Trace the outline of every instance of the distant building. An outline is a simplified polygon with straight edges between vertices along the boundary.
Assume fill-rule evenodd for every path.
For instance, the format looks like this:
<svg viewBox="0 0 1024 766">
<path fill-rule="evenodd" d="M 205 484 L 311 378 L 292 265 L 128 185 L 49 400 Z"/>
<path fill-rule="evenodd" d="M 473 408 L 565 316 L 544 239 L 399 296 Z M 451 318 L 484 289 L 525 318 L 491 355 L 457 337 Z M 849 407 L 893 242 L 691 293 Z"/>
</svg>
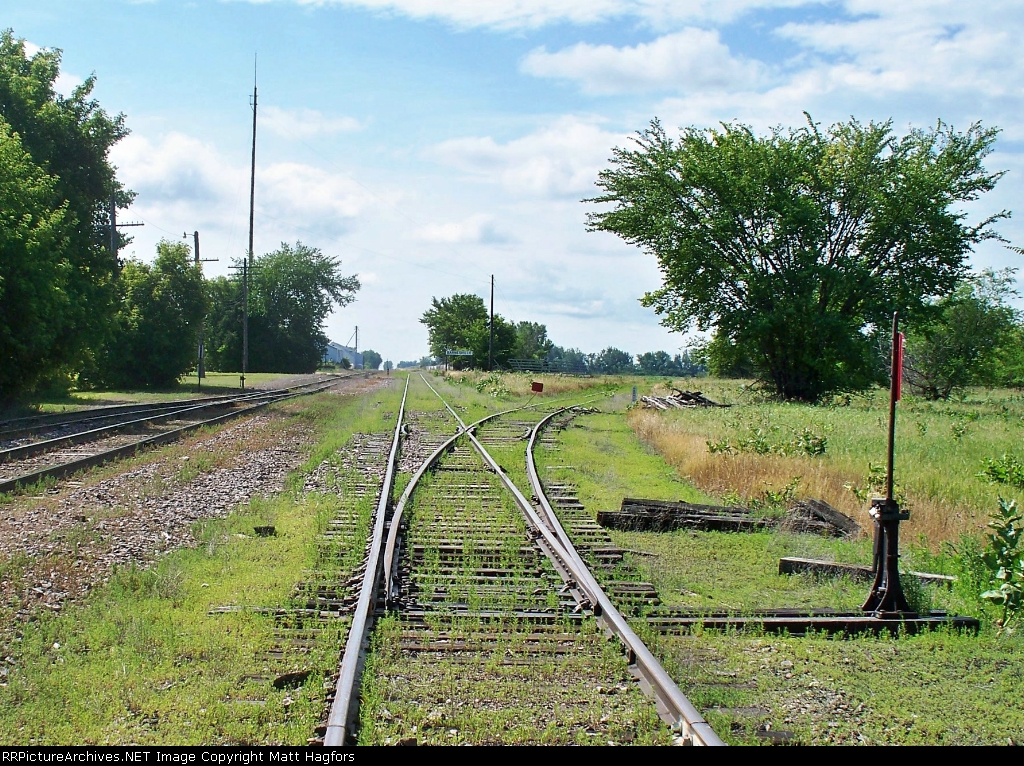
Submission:
<svg viewBox="0 0 1024 766">
<path fill-rule="evenodd" d="M 325 348 L 323 355 L 323 362 L 330 364 L 341 364 L 342 359 L 347 359 L 351 364 L 353 369 L 363 369 L 363 355 L 352 348 L 330 341 Z"/>
</svg>

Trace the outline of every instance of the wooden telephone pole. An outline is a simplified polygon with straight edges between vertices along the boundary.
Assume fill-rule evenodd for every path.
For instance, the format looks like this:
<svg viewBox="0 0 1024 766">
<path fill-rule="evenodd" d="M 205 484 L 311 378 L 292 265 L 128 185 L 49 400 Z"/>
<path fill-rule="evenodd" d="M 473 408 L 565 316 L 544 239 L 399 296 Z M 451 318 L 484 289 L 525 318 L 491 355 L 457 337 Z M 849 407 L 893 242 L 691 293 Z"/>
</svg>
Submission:
<svg viewBox="0 0 1024 766">
<path fill-rule="evenodd" d="M 258 95 L 256 80 L 256 65 L 254 59 L 254 88 L 252 98 L 253 121 L 252 129 L 251 174 L 248 245 L 247 261 L 243 264 L 243 351 L 241 381 L 241 386 L 244 390 L 245 382 L 245 375 L 248 370 L 248 281 L 254 262 L 254 208 L 255 186 L 256 152 L 256 138 Z"/>
<path fill-rule="evenodd" d="M 205 362 L 204 331 L 205 317 L 200 320 L 198 334 L 197 357 L 197 389 L 201 388 L 201 381 L 205 376 Z M 194 262 L 198 267 L 201 263 L 210 262 L 214 262 L 219 259 L 201 259 L 199 245 L 199 233 L 197 229 L 193 234 L 194 238 Z M 182 236 L 187 239 L 187 232 Z"/>
<path fill-rule="evenodd" d="M 494 340 L 494 276 L 492 273 L 491 278 L 490 304 L 489 339 L 489 344 L 488 371 L 493 371 L 494 363 L 494 356 L 493 352 Z"/>
</svg>

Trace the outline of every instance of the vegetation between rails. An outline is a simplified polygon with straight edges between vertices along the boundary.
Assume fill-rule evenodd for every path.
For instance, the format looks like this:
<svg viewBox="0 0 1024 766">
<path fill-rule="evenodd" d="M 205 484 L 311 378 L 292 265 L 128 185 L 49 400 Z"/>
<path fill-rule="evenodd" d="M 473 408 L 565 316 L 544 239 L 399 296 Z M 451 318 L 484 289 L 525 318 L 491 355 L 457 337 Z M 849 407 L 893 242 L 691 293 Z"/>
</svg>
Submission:
<svg viewBox="0 0 1024 766">
<path fill-rule="evenodd" d="M 668 743 L 668 732 L 628 675 L 621 649 L 601 636 L 590 621 L 580 627 L 565 615 L 567 597 L 558 595 L 560 581 L 539 551 L 524 556 L 522 546 L 531 547 L 521 512 L 493 475 L 487 472 L 463 436 L 461 454 L 480 466 L 479 474 L 463 470 L 441 475 L 428 474 L 417 488 L 405 517 L 408 521 L 407 550 L 417 545 L 417 555 L 409 554 L 410 577 L 430 610 L 425 627 L 403 623 L 400 613 L 377 624 L 362 687 L 360 744 L 426 743 L 431 744 L 545 744 Z M 505 407 L 479 391 L 431 381 L 448 400 L 465 409 Z M 519 484 L 525 488 L 524 441 L 488 450 Z M 550 611 L 556 623 L 537 632 L 530 621 L 518 621 L 517 610 Z M 460 540 L 462 552 L 456 567 L 438 546 Z M 409 398 L 414 411 L 426 388 L 414 381 Z M 465 537 L 457 531 L 460 522 L 486 526 Z M 479 436 L 486 444 L 491 430 L 503 433 L 501 424 L 482 426 Z M 464 496 L 452 493 L 452 483 L 474 487 Z M 502 575 L 494 583 L 480 573 L 498 570 Z M 436 643 L 455 642 L 460 648 L 443 651 Z M 406 648 L 411 645 L 431 644 L 429 652 Z M 480 612 L 497 612 L 501 619 L 482 618 Z M 453 526 L 435 529 L 435 517 Z M 522 416 L 536 421 L 538 413 Z"/>
<path fill-rule="evenodd" d="M 977 560 L 978 546 L 957 549 L 967 555 L 957 559 L 950 548 L 937 555 L 911 539 L 902 546 L 904 569 L 947 572 L 961 577 L 953 591 L 917 585 L 909 576 L 904 581 L 916 604 L 980 616 L 984 625 L 978 637 L 943 631 L 915 637 L 838 639 L 698 631 L 688 636 L 654 635 L 637 625 L 684 691 L 728 742 L 756 744 L 778 736 L 797 743 L 964 744 L 1021 742 L 1024 722 L 1015 691 L 1024 675 L 1020 634 L 997 630 L 998 609 L 985 605 L 979 598 L 986 580 L 964 564 Z M 778 558 L 786 554 L 867 564 L 870 557 L 870 540 L 838 541 L 809 535 L 765 532 L 753 534 L 676 531 L 671 533 L 611 533 L 617 544 L 630 551 L 631 561 L 656 588 L 665 604 L 708 610 L 783 607 L 826 607 L 855 610 L 867 592 L 867 584 L 777 574 Z M 653 466 L 660 461 L 622 419 L 607 415 L 580 416 L 558 439 L 559 452 L 542 451 L 542 474 L 577 482 L 580 496 L 591 511 L 615 506 L 622 496 L 687 498 L 666 470 L 661 481 L 652 481 L 652 468 L 620 472 L 619 466 Z M 704 410 L 680 413 L 679 417 L 712 418 L 729 412 Z M 619 486 L 610 494 L 596 488 L 607 475 Z M 556 464 L 587 466 L 585 470 L 545 469 Z"/>
<path fill-rule="evenodd" d="M 308 569 L 352 568 L 362 557 L 362 547 L 324 561 L 317 539 L 343 500 L 337 495 L 302 492 L 304 476 L 325 459 L 338 461 L 337 451 L 354 432 L 391 431 L 399 387 L 358 397 L 323 395 L 305 401 L 297 415 L 319 436 L 306 464 L 290 477 L 285 492 L 268 500 L 255 500 L 236 509 L 228 518 L 199 524 L 195 530 L 198 548 L 173 552 L 148 569 L 120 569 L 83 603 L 67 607 L 60 616 L 45 614 L 20 626 L 16 639 L 3 653 L 13 659 L 0 688 L 0 740 L 22 744 L 273 744 L 304 744 L 323 713 L 323 680 L 335 667 L 345 623 L 330 624 L 313 642 L 308 655 L 286 654 L 283 663 L 272 661 L 268 652 L 275 647 L 274 618 L 246 608 L 290 606 L 294 588 Z M 294 688 L 276 689 L 269 681 L 288 670 L 310 671 L 305 681 Z M 275 525 L 277 536 L 253 537 L 253 526 Z M 371 497 L 359 506 L 364 532 L 373 506 Z M 239 606 L 239 611 L 208 616 L 210 607 Z"/>
</svg>

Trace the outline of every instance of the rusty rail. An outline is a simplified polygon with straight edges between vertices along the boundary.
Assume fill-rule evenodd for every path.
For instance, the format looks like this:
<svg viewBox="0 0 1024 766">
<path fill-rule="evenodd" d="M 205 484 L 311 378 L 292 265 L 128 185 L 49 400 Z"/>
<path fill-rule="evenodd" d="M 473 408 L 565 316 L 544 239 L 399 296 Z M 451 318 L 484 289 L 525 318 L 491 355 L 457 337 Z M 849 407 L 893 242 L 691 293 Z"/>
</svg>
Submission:
<svg viewBox="0 0 1024 766">
<path fill-rule="evenodd" d="M 513 495 L 530 524 L 544 539 L 546 546 L 556 559 L 556 567 L 566 571 L 585 594 L 596 617 L 602 625 L 620 640 L 637 670 L 644 690 L 652 696 L 663 720 L 678 731 L 687 744 L 717 746 L 725 745 L 679 688 L 610 600 L 574 547 L 547 499 L 536 470 L 533 449 L 541 428 L 557 415 L 568 411 L 571 407 L 561 409 L 541 419 L 532 431 L 527 449 L 527 468 L 533 490 L 542 509 L 543 518 L 502 469 L 457 414 L 431 386 L 427 384 L 458 421 L 478 452 Z"/>
<path fill-rule="evenodd" d="M 212 406 L 222 406 L 236 402 L 247 403 L 255 399 L 264 400 L 241 409 L 138 440 L 132 443 L 31 472 L 0 482 L 0 493 L 13 491 L 19 487 L 28 486 L 46 478 L 62 478 L 86 469 L 98 466 L 120 458 L 132 455 L 141 450 L 170 443 L 196 430 L 251 414 L 272 404 L 300 396 L 316 393 L 332 387 L 338 383 L 339 379 L 333 379 L 327 384 L 318 384 L 308 392 L 295 389 L 310 388 L 309 384 L 288 389 L 282 389 L 255 396 L 245 395 L 230 401 L 214 403 L 179 411 L 170 415 L 161 415 L 154 418 L 133 421 L 129 424 L 120 424 L 111 428 L 121 429 L 147 421 L 156 422 L 169 419 L 182 413 Z M 54 441 L 62 443 L 55 446 L 82 442 L 64 442 L 74 437 L 63 437 Z M 14 454 L 19 447 L 6 452 Z M 30 454 L 38 454 L 46 450 L 39 450 Z M 110 435 L 116 431 L 107 431 Z"/>
<path fill-rule="evenodd" d="M 572 408 L 564 408 L 545 417 L 533 428 L 527 448 L 527 470 L 534 494 L 545 517 L 540 530 L 546 537 L 551 536 L 556 539 L 568 561 L 573 574 L 590 599 L 597 619 L 623 643 L 634 662 L 646 691 L 653 696 L 663 719 L 693 745 L 721 746 L 725 744 L 669 676 L 657 659 L 630 627 L 626 620 L 609 599 L 571 542 L 547 498 L 536 468 L 534 449 L 537 437 L 543 427 L 556 416 Z"/>
<path fill-rule="evenodd" d="M 382 484 L 375 517 L 373 533 L 357 605 L 349 631 L 337 681 L 335 697 L 331 709 L 324 738 L 324 746 L 341 746 L 346 744 L 346 739 L 358 713 L 359 685 L 371 621 L 371 616 L 375 607 L 382 561 L 381 555 L 386 513 L 393 486 L 409 384 L 411 375 L 406 381 L 384 479 Z"/>
</svg>

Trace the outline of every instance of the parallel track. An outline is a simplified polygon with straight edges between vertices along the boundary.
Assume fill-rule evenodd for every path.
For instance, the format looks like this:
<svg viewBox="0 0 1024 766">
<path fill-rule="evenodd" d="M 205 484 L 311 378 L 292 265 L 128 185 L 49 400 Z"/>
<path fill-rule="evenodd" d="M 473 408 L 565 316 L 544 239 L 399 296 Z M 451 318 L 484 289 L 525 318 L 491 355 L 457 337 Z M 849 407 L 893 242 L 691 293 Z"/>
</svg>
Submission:
<svg viewBox="0 0 1024 766">
<path fill-rule="evenodd" d="M 30 485 L 46 478 L 59 478 L 133 454 L 140 450 L 170 443 L 195 430 L 252 414 L 274 403 L 325 390 L 338 384 L 342 378 L 333 378 L 327 382 L 249 393 L 194 404 L 190 402 L 167 411 L 160 405 L 153 405 L 138 418 L 138 411 L 130 410 L 115 417 L 121 421 L 79 432 L 9 448 L 0 452 L 0 463 L 9 477 L 0 481 L 0 493 Z M 10 463 L 31 461 L 39 455 L 56 454 L 58 462 L 31 469 L 22 471 L 16 469 L 11 477 Z M 150 431 L 137 438 L 126 436 L 126 431 Z M 122 443 L 103 448 L 102 443 L 112 440 Z M 208 418 L 208 412 L 234 408 Z M 158 433 L 152 434 L 152 427 L 161 425 L 166 427 Z M 84 456 L 76 445 L 86 445 Z M 54 428 L 54 423 L 47 423 L 45 428 Z M 80 419 L 77 423 L 88 422 Z"/>
<path fill-rule="evenodd" d="M 446 663 L 465 668 L 453 683 L 470 689 L 480 668 L 468 658 L 485 656 L 501 647 L 512 654 L 501 664 L 532 678 L 538 697 L 541 687 L 570 699 L 556 722 L 577 732 L 606 708 L 600 724 L 592 724 L 585 733 L 596 736 L 592 728 L 615 730 L 629 741 L 630 731 L 607 723 L 612 714 L 633 718 L 639 714 L 635 694 L 619 684 L 594 632 L 592 618 L 624 645 L 632 673 L 657 704 L 659 714 L 685 744 L 714 745 L 723 744 L 619 613 L 570 542 L 545 496 L 533 465 L 532 448 L 543 425 L 565 408 L 540 420 L 495 423 L 515 410 L 497 413 L 468 426 L 423 377 L 459 425 L 420 465 L 395 506 L 385 539 L 385 522 L 402 424 L 397 423 L 388 474 L 382 489 L 359 604 L 348 639 L 324 741 L 325 746 L 349 744 L 356 732 L 360 678 L 376 604 L 386 605 L 400 618 L 403 677 L 414 674 L 417 667 L 428 676 Z M 540 508 L 535 508 L 492 457 L 474 431 L 492 427 L 482 438 L 500 446 L 530 436 L 527 465 Z M 615 700 L 593 696 L 592 685 L 598 679 L 623 691 Z M 431 467 L 435 477 L 410 514 L 406 508 Z M 402 693 L 420 694 L 403 682 Z M 504 729 L 515 729 L 517 722 L 506 719 Z M 514 498 L 514 504 L 502 501 L 502 491 Z"/>
</svg>

